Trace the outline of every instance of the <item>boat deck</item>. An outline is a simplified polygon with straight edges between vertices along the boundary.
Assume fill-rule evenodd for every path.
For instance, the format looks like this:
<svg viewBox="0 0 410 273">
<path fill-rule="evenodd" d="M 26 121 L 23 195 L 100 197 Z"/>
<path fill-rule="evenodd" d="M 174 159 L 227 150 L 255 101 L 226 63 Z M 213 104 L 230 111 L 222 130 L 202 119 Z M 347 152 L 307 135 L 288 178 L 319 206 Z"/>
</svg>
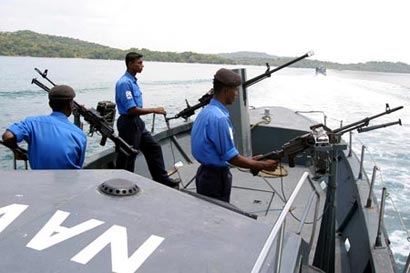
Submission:
<svg viewBox="0 0 410 273">
<path fill-rule="evenodd" d="M 312 179 L 313 175 L 309 161 L 305 155 L 301 155 L 295 167 L 290 168 L 285 158 L 281 164 L 282 175 L 278 169 L 273 175 L 261 172 L 257 176 L 253 176 L 248 170 L 232 166 L 231 171 L 233 178 L 230 204 L 216 203 L 229 209 L 233 207 L 239 211 L 257 218 L 257 221 L 266 224 L 272 228 L 276 222 L 286 203 L 304 173 L 308 172 L 310 181 L 306 180 L 291 207 L 291 213 L 286 218 L 286 232 L 299 233 L 308 244 L 312 240 L 310 253 L 314 253 L 314 247 L 320 222 L 320 212 L 323 208 L 325 196 L 322 186 L 326 184 L 323 178 L 317 181 Z M 252 131 L 252 139 L 255 140 L 252 147 L 256 154 L 267 153 L 266 146 L 273 150 L 277 150 L 290 139 L 306 133 L 313 122 L 305 117 L 285 108 L 279 107 L 271 108 L 269 114 L 271 119 L 269 123 L 260 122 L 265 114 L 265 108 L 256 109 L 250 112 L 251 124 L 260 123 Z M 181 188 L 192 193 L 196 193 L 195 177 L 199 164 L 192 156 L 190 147 L 191 139 L 189 133 L 176 135 L 174 141 L 168 138 L 160 140 L 166 163 L 181 161 L 185 164 L 172 177 L 181 179 Z M 140 155 L 136 163 L 136 172 L 149 177 L 144 158 Z M 186 161 L 177 148 L 175 141 L 183 148 L 185 154 L 189 156 L 191 163 Z M 291 125 L 285 123 L 289 119 L 293 121 Z M 312 228 L 316 228 L 316 234 L 312 234 Z M 312 224 L 316 217 L 316 227 Z M 315 217 L 316 205 L 318 210 Z M 304 210 L 309 206 L 308 212 Z M 314 257 L 309 257 L 310 262 Z M 168 168 L 173 168 L 169 164 Z"/>
<path fill-rule="evenodd" d="M 273 177 L 253 176 L 247 169 L 231 168 L 233 181 L 230 204 L 196 194 L 195 183 L 195 175 L 199 165 L 191 154 L 191 143 L 190 130 L 193 122 L 188 122 L 182 125 L 154 135 L 161 145 L 167 169 L 172 169 L 180 160 L 183 164 L 172 177 L 181 179 L 181 194 L 186 193 L 207 201 L 207 215 L 212 216 L 215 212 L 215 221 L 221 220 L 221 209 L 215 210 L 215 204 L 223 210 L 237 212 L 238 217 L 244 217 L 255 223 L 255 227 L 260 225 L 266 229 L 264 233 L 260 233 L 256 236 L 266 242 L 253 249 L 255 255 L 259 255 L 270 236 L 270 230 L 275 231 L 277 222 L 281 217 L 281 212 L 287 212 L 284 224 L 283 255 L 281 261 L 281 272 L 288 272 L 288 268 L 298 268 L 300 263 L 312 265 L 323 213 L 329 176 L 328 170 L 322 176 L 315 174 L 311 150 L 298 154 L 295 167 L 289 167 L 287 158 L 283 158 L 281 164 L 286 175 Z M 337 200 L 335 227 L 338 231 L 335 240 L 335 272 L 352 273 L 373 269 L 368 272 L 392 272 L 390 266 L 373 265 L 374 251 L 370 251 L 374 238 L 368 238 L 377 228 L 373 223 L 370 227 L 365 218 L 368 214 L 361 205 L 363 199 L 358 194 L 356 177 L 358 166 L 354 162 L 357 158 L 347 158 L 343 150 L 344 143 L 332 149 L 338 149 L 337 188 Z M 251 149 L 253 154 L 262 154 L 281 149 L 284 144 L 297 137 L 311 132 L 310 126 L 317 123 L 290 109 L 279 107 L 261 108 L 250 110 L 250 119 L 252 144 Z M 270 246 L 263 271 L 277 272 L 273 269 L 278 235 Z M 150 178 L 144 156 L 140 154 L 137 158 L 135 166 L 135 173 Z M 104 160 L 116 158 L 111 155 L 106 157 L 102 154 L 91 166 L 95 168 L 107 168 Z M 291 204 L 287 204 L 304 173 L 309 174 Z M 248 234 L 240 240 L 246 241 L 257 235 L 250 229 Z M 185 217 L 198 217 L 202 212 L 189 212 Z M 239 222 L 225 223 L 226 225 L 232 224 L 232 230 L 243 224 Z M 384 252 L 385 259 L 377 259 L 377 261 L 391 260 L 391 254 Z M 372 223 L 377 220 L 377 215 L 371 215 Z M 314 272 L 308 270 L 318 270 L 311 267 L 301 272 Z M 359 183 L 367 189 L 362 189 L 368 192 L 368 185 Z M 195 208 L 186 207 L 187 211 Z M 326 158 L 325 165 L 329 164 Z M 285 206 L 291 206 L 285 210 Z M 346 242 L 350 242 L 347 248 Z"/>
</svg>

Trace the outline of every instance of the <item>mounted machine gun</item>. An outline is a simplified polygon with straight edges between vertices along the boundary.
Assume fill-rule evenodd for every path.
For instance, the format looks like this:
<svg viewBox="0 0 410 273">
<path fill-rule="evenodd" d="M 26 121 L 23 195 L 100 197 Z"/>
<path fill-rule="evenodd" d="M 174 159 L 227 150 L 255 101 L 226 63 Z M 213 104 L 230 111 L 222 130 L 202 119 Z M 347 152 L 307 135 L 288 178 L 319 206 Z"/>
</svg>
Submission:
<svg viewBox="0 0 410 273">
<path fill-rule="evenodd" d="M 97 110 L 93 108 L 87 109 L 75 101 L 74 102 L 74 110 L 78 112 L 90 125 L 90 134 L 96 131 L 100 132 L 102 136 L 100 143 L 101 147 L 105 145 L 107 138 L 111 139 L 114 143 L 117 151 L 121 152 L 127 156 L 135 155 L 139 153 L 139 151 L 135 149 L 127 143 L 120 137 L 115 135 L 113 127 L 112 129 L 113 118 L 111 113 L 109 120 L 106 119 L 106 113 L 103 112 L 107 109 L 107 104 L 106 102 L 99 103 Z M 31 82 L 44 90 L 44 91 L 49 92 L 50 88 L 45 85 L 39 81 L 34 77 Z M 38 73 L 50 83 L 54 86 L 56 85 L 51 80 L 47 76 L 47 69 L 43 72 L 36 68 L 35 69 Z M 108 107 L 108 108 L 112 108 L 112 106 Z"/>
<path fill-rule="evenodd" d="M 404 107 L 401 106 L 391 109 L 387 103 L 386 108 L 384 112 L 358 121 L 334 130 L 331 130 L 323 124 L 314 125 L 309 128 L 313 131 L 297 137 L 284 144 L 280 150 L 270 152 L 261 156 L 258 160 L 271 159 L 279 160 L 284 157 L 288 157 L 289 164 L 290 168 L 295 166 L 295 158 L 297 154 L 307 151 L 314 155 L 313 160 L 316 174 L 323 177 L 327 180 L 326 192 L 326 196 L 319 234 L 317 241 L 313 265 L 321 269 L 325 272 L 331 273 L 335 272 L 336 234 L 336 219 L 338 167 L 339 156 L 341 151 L 346 149 L 346 145 L 341 143 L 341 137 L 344 133 L 356 130 L 360 133 L 398 124 L 401 125 L 401 120 L 368 127 L 370 121 L 384 115 L 400 110 Z M 255 175 L 259 172 L 255 170 L 250 171 Z"/>
<path fill-rule="evenodd" d="M 275 72 L 284 68 L 294 63 L 311 56 L 314 54 L 313 51 L 309 51 L 309 52 L 282 65 L 275 68 L 271 70 L 271 69 L 268 63 L 266 63 L 267 69 L 264 73 L 246 81 L 241 85 L 244 89 L 249 87 L 271 76 Z M 213 89 L 211 89 L 199 99 L 199 103 L 192 106 L 191 107 L 186 99 L 186 103 L 187 107 L 175 115 L 174 117 L 166 118 L 167 120 L 176 119 L 181 117 L 187 120 L 190 116 L 194 115 L 196 110 L 203 107 L 209 103 L 213 96 Z"/>
<path fill-rule="evenodd" d="M 355 122 L 334 130 L 329 129 L 328 127 L 322 124 L 317 124 L 310 127 L 311 132 L 294 138 L 283 144 L 281 149 L 279 150 L 272 151 L 261 156 L 258 160 L 271 159 L 278 160 L 285 157 L 288 158 L 289 167 L 295 167 L 295 159 L 298 154 L 303 152 L 308 149 L 317 147 L 317 149 L 340 143 L 342 135 L 351 131 L 356 130 L 361 133 L 398 124 L 401 126 L 401 120 L 367 127 L 370 121 L 384 115 L 386 115 L 399 110 L 403 108 L 403 106 L 396 107 L 391 109 L 387 103 L 386 106 L 385 111 L 376 115 L 362 119 L 362 120 Z M 252 171 L 255 176 L 258 171 Z"/>
</svg>

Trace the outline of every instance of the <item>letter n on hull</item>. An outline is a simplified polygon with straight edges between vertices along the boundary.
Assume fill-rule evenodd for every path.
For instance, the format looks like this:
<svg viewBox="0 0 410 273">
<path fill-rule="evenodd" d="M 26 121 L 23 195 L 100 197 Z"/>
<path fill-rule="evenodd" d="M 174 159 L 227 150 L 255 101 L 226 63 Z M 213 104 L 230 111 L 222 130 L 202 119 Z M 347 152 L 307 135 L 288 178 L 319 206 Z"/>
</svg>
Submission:
<svg viewBox="0 0 410 273">
<path fill-rule="evenodd" d="M 128 246 L 127 231 L 125 227 L 114 225 L 113 226 L 82 250 L 70 260 L 83 264 L 87 263 L 104 248 L 109 244 L 111 244 L 112 267 L 112 271 L 118 273 L 134 273 L 143 263 L 155 250 L 162 242 L 165 239 L 159 236 L 151 235 L 129 258 L 128 253 Z"/>
</svg>

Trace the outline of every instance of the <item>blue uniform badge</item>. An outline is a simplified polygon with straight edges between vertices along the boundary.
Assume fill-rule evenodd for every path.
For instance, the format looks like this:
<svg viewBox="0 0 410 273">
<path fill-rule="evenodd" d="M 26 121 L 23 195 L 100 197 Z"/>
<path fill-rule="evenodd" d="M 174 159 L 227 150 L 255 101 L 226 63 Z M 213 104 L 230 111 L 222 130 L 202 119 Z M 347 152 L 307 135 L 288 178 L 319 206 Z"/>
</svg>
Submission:
<svg viewBox="0 0 410 273">
<path fill-rule="evenodd" d="M 232 141 L 233 139 L 234 141 L 233 131 L 231 127 L 229 127 L 229 133 Z"/>
</svg>

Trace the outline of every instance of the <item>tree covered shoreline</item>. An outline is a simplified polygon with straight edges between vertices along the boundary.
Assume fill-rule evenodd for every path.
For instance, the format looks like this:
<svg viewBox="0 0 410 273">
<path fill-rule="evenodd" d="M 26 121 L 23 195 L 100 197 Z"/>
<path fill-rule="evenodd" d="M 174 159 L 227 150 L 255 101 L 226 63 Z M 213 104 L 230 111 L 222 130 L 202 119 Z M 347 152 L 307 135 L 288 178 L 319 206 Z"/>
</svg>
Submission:
<svg viewBox="0 0 410 273">
<path fill-rule="evenodd" d="M 150 61 L 168 62 L 191 63 L 223 64 L 254 65 L 264 65 L 268 63 L 272 66 L 279 66 L 293 59 L 295 57 L 281 57 L 255 52 L 242 52 L 219 54 L 202 54 L 191 52 L 181 52 L 183 53 L 154 51 L 143 48 L 131 48 L 127 50 L 123 50 L 84 41 L 77 39 L 50 35 L 42 34 L 27 30 L 13 32 L 0 32 L 0 56 L 20 56 L 43 57 L 66 58 L 101 59 L 123 60 L 125 53 L 131 51 L 137 51 L 143 54 L 145 60 Z M 315 68 L 320 66 L 324 66 L 329 69 L 401 73 L 410 73 L 410 65 L 400 62 L 377 62 L 375 61 L 363 63 L 349 64 L 343 64 L 321 61 L 310 59 L 305 59 L 292 65 L 293 67 L 306 68 Z"/>
</svg>

